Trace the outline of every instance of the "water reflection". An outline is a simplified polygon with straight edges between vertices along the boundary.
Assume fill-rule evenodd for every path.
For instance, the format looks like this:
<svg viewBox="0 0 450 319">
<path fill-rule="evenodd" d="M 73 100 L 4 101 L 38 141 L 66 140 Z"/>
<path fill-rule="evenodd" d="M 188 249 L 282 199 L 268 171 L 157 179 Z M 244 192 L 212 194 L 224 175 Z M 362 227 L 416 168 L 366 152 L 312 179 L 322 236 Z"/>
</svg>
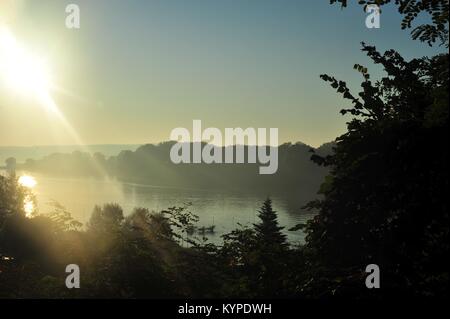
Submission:
<svg viewBox="0 0 450 319">
<path fill-rule="evenodd" d="M 27 218 L 31 218 L 35 215 L 36 209 L 33 197 L 29 194 L 27 194 L 24 199 L 24 207 L 25 215 Z M 31 191 L 37 184 L 36 180 L 33 176 L 29 175 L 21 175 L 18 180 L 18 184 L 26 188 Z"/>
<path fill-rule="evenodd" d="M 223 240 L 220 236 L 240 226 L 238 224 L 251 226 L 258 221 L 258 210 L 268 194 L 255 194 L 238 192 L 161 187 L 118 182 L 110 179 L 78 178 L 56 178 L 43 175 L 34 175 L 39 182 L 39 186 L 34 191 L 40 211 L 44 212 L 52 210 L 50 203 L 55 201 L 65 206 L 72 216 L 84 224 L 89 221 L 94 206 L 112 202 L 121 205 L 125 214 L 129 214 L 135 207 L 145 207 L 152 211 L 160 211 L 172 206 L 181 206 L 188 202 L 192 202 L 191 211 L 200 217 L 200 221 L 196 226 L 201 229 L 215 225 L 214 233 L 205 234 L 211 242 L 220 244 Z M 284 231 L 291 242 L 304 242 L 304 234 L 299 231 L 288 231 L 289 228 L 297 224 L 306 222 L 313 214 L 301 208 L 307 200 L 299 195 L 295 198 L 288 198 L 277 196 L 272 196 L 274 208 L 277 212 L 280 225 L 285 226 Z"/>
<path fill-rule="evenodd" d="M 34 216 L 35 210 L 35 206 L 33 201 L 29 195 L 27 195 L 24 200 L 24 207 L 25 215 L 27 218 L 31 218 Z"/>
</svg>

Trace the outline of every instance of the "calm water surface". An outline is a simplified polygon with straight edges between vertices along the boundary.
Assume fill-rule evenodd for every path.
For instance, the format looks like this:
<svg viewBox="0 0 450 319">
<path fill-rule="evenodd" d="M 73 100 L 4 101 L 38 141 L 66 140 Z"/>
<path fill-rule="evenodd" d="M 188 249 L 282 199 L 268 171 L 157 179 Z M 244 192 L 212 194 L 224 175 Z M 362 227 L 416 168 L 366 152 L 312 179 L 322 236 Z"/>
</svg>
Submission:
<svg viewBox="0 0 450 319">
<path fill-rule="evenodd" d="M 216 225 L 215 234 L 207 236 L 210 241 L 216 243 L 221 243 L 221 235 L 238 227 L 238 223 L 245 225 L 250 225 L 258 221 L 257 212 L 265 198 L 266 194 L 246 194 L 242 192 L 227 192 L 193 189 L 172 188 L 124 183 L 112 180 L 79 179 L 55 178 L 34 174 L 37 184 L 33 189 L 38 202 L 38 209 L 40 213 L 48 212 L 51 208 L 50 201 L 56 201 L 66 207 L 73 217 L 83 223 L 87 222 L 95 205 L 114 202 L 120 204 L 124 210 L 125 215 L 129 215 L 134 207 L 145 207 L 152 211 L 157 211 L 188 202 L 192 202 L 191 211 L 199 216 L 200 220 L 198 226 L 205 226 Z M 305 202 L 294 198 L 287 198 L 272 196 L 274 208 L 277 212 L 280 225 L 286 227 L 285 232 L 292 243 L 304 241 L 304 234 L 298 231 L 292 232 L 286 229 L 312 218 L 312 214 L 301 209 Z"/>
</svg>

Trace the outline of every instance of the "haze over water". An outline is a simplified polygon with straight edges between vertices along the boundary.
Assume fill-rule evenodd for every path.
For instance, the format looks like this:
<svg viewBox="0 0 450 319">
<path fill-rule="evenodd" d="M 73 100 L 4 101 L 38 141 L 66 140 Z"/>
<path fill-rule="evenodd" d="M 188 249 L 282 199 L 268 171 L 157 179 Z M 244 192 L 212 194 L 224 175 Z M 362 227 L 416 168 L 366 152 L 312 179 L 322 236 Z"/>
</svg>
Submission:
<svg viewBox="0 0 450 319">
<path fill-rule="evenodd" d="M 211 242 L 219 244 L 222 240 L 220 236 L 238 227 L 238 223 L 244 225 L 250 226 L 257 221 L 258 210 L 268 194 L 256 194 L 237 192 L 164 187 L 126 183 L 113 180 L 56 178 L 33 174 L 38 183 L 34 189 L 38 203 L 39 213 L 45 213 L 52 210 L 51 202 L 55 201 L 64 206 L 72 215 L 76 219 L 84 224 L 88 222 L 94 206 L 112 202 L 117 203 L 124 209 L 124 215 L 128 216 L 135 207 L 144 207 L 152 211 L 158 212 L 172 206 L 181 206 L 185 203 L 192 202 L 191 211 L 200 217 L 198 227 L 215 225 L 215 233 L 206 235 Z M 293 232 L 287 229 L 312 217 L 312 213 L 301 209 L 305 203 L 295 199 L 272 196 L 274 207 L 277 211 L 280 225 L 286 227 L 284 231 L 292 243 L 304 241 L 304 234 L 299 231 Z"/>
</svg>

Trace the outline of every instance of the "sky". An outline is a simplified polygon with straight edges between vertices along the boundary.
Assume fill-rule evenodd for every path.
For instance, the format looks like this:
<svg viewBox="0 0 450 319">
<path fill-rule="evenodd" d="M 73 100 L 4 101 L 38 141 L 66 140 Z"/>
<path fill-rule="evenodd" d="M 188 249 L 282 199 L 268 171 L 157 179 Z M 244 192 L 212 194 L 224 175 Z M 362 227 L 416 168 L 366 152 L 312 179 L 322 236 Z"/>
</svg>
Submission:
<svg viewBox="0 0 450 319">
<path fill-rule="evenodd" d="M 12 91 L 0 77 L 0 146 L 60 145 L 65 144 L 129 144 L 156 143 L 168 140 L 172 129 L 182 126 L 192 131 L 192 120 L 199 119 L 204 127 L 279 128 L 279 143 L 299 141 L 314 146 L 331 141 L 344 132 L 348 118 L 340 115 L 339 110 L 346 105 L 337 93 L 318 77 L 326 72 L 346 82 L 357 91 L 362 77 L 352 68 L 355 63 L 363 64 L 375 75 L 382 74 L 359 49 L 361 40 L 382 50 L 395 49 L 407 58 L 431 55 L 444 50 L 411 40 L 408 30 L 400 29 L 401 17 L 392 4 L 382 10 L 380 29 L 368 29 L 365 25 L 366 12 L 354 2 L 342 11 L 338 5 L 330 5 L 328 0 L 135 0 L 125 1 L 113 0 L 0 0 L 0 27 L 4 25 L 25 48 L 46 60 L 54 86 L 49 94 L 58 109 L 57 114 L 50 112 L 28 93 Z M 78 4 L 81 14 L 81 29 L 69 29 L 65 27 L 66 6 L 71 3 Z"/>
</svg>

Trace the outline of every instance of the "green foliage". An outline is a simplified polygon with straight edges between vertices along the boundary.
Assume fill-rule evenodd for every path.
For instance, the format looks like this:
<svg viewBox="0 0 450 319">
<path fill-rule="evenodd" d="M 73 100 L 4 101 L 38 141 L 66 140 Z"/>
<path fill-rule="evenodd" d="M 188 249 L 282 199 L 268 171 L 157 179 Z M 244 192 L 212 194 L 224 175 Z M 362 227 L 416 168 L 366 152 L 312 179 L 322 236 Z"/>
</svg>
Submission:
<svg viewBox="0 0 450 319">
<path fill-rule="evenodd" d="M 290 230 L 304 229 L 307 234 L 306 245 L 297 247 L 288 246 L 270 199 L 265 201 L 259 212 L 259 221 L 252 228 L 242 227 L 224 235 L 222 247 L 189 239 L 190 247 L 182 247 L 185 236 L 199 218 L 189 210 L 189 205 L 174 207 L 155 213 L 143 208 L 136 208 L 125 218 L 122 208 L 115 203 L 95 207 L 86 230 L 60 205 L 55 203 L 54 212 L 26 219 L 23 204 L 29 193 L 17 184 L 16 179 L 0 176 L 0 298 L 99 298 L 224 297 L 309 297 L 320 298 L 338 296 L 351 298 L 413 296 L 441 297 L 448 296 L 449 265 L 448 166 L 448 54 L 406 61 L 393 49 L 381 55 L 374 47 L 363 45 L 363 51 L 386 71 L 386 76 L 374 82 L 363 65 L 355 65 L 354 69 L 362 74 L 361 92 L 357 95 L 352 94 L 345 83 L 327 75 L 320 76 L 351 104 L 340 113 L 352 115 L 347 132 L 311 156 L 313 161 L 328 168 L 330 173 L 319 190 L 323 197 L 307 205 L 319 213 L 306 224 L 300 224 Z M 118 157 L 106 159 L 97 153 L 94 162 L 121 177 L 165 178 L 178 183 L 177 174 L 171 174 L 165 159 L 169 143 L 158 146 L 146 145 L 134 152 L 122 152 Z M 413 37 L 432 44 L 438 39 L 445 41 L 448 1 L 395 1 L 404 16 L 403 25 L 409 28 L 417 13 L 425 11 L 432 15 L 432 25 L 420 26 L 413 30 Z M 371 263 L 379 265 L 382 272 L 382 291 L 369 290 L 364 286 L 365 266 Z M 305 145 L 285 145 L 280 147 L 280 162 L 303 163 L 306 149 Z M 67 290 L 64 285 L 65 266 L 72 263 L 80 265 L 82 273 L 81 289 Z M 247 188 L 257 181 L 247 184 L 245 174 L 252 174 L 252 170 L 220 171 L 231 185 Z M 62 159 L 73 161 L 66 165 L 82 163 L 80 171 L 87 173 L 97 170 L 90 157 L 77 153 Z M 288 168 L 268 180 L 274 188 L 291 184 L 285 178 L 297 179 Z M 62 158 L 59 154 L 40 162 L 28 162 L 32 166 L 42 166 L 49 169 Z M 186 184 L 192 183 L 201 171 L 194 169 L 183 175 Z M 217 181 L 205 177 L 202 183 L 217 185 Z M 392 1 L 370 1 L 382 5 Z M 330 0 L 341 3 L 345 7 L 347 0 Z M 157 170 L 143 169 L 149 165 Z"/>
<path fill-rule="evenodd" d="M 260 222 L 254 225 L 253 228 L 242 227 L 231 232 L 223 236 L 224 244 L 219 252 L 219 256 L 228 267 L 225 271 L 228 275 L 229 279 L 225 284 L 223 289 L 228 292 L 231 296 L 238 297 L 280 297 L 292 295 L 293 291 L 289 290 L 287 283 L 287 278 L 296 267 L 293 263 L 292 254 L 286 241 L 286 237 L 281 231 L 283 227 L 278 226 L 277 215 L 273 209 L 271 200 L 267 199 L 263 204 L 258 215 Z"/>
<path fill-rule="evenodd" d="M 47 214 L 47 216 L 52 222 L 55 226 L 55 232 L 73 231 L 77 231 L 84 225 L 78 221 L 74 219 L 64 206 L 57 202 L 55 201 L 50 203 L 54 210 Z"/>
<path fill-rule="evenodd" d="M 14 180 L 0 179 L 2 207 L 9 207 L 8 214 L 2 215 L 3 221 L 0 231 L 0 297 L 9 298 L 153 298 L 218 295 L 218 284 L 216 280 L 204 280 L 214 272 L 215 278 L 220 278 L 220 273 L 217 269 L 215 259 L 199 249 L 181 247 L 173 240 L 174 234 L 171 227 L 183 229 L 199 218 L 186 210 L 187 206 L 170 208 L 163 213 L 150 213 L 146 208 L 136 208 L 125 220 L 122 208 L 116 204 L 107 204 L 95 207 L 86 231 L 81 229 L 82 225 L 71 217 L 64 207 L 57 203 L 53 203 L 53 212 L 26 219 L 23 209 L 23 203 L 16 203 L 18 198 L 24 198 L 24 189 L 20 188 Z M 65 286 L 65 266 L 74 263 L 79 265 L 82 273 L 80 289 L 69 290 Z"/>
<path fill-rule="evenodd" d="M 401 24 L 401 28 L 404 29 L 411 28 L 414 21 L 422 12 L 430 18 L 431 23 L 423 24 L 416 26 L 411 33 L 413 39 L 419 39 L 420 41 L 428 43 L 430 46 L 439 41 L 447 47 L 448 47 L 448 34 L 449 12 L 449 0 L 359 0 L 357 3 L 365 7 L 371 4 L 376 4 L 380 6 L 386 5 L 392 2 L 398 7 L 398 11 L 403 17 Z M 340 3 L 342 7 L 346 7 L 349 0 L 330 0 L 330 4 Z"/>
<path fill-rule="evenodd" d="M 191 230 L 199 220 L 199 217 L 191 212 L 189 208 L 193 203 L 187 203 L 184 205 L 179 207 L 173 206 L 161 211 L 161 213 L 168 221 L 171 227 L 176 229 L 171 233 L 171 237 L 176 238 L 179 242 L 183 243 L 185 241 L 196 246 L 197 242 L 192 239 L 187 237 L 190 228 Z"/>
<path fill-rule="evenodd" d="M 24 201 L 26 196 L 30 195 L 26 188 L 18 186 L 16 177 L 7 177 L 0 175 L 0 228 L 1 228 L 6 218 L 16 214 L 25 215 L 24 206 Z"/>
<path fill-rule="evenodd" d="M 93 211 L 88 225 L 90 229 L 101 232 L 109 232 L 117 230 L 120 226 L 124 218 L 123 211 L 121 207 L 117 204 L 113 203 L 103 205 L 103 207 L 95 206 Z"/>
<path fill-rule="evenodd" d="M 150 212 L 147 208 L 137 207 L 133 211 L 126 219 L 125 226 L 135 230 L 144 231 L 149 231 L 151 236 L 154 238 L 158 238 L 162 239 L 173 240 L 174 235 L 171 226 L 170 221 L 163 213 L 159 212 Z"/>
<path fill-rule="evenodd" d="M 261 244 L 264 249 L 268 248 L 271 249 L 272 247 L 276 250 L 281 249 L 285 249 L 287 245 L 286 239 L 286 235 L 281 232 L 284 228 L 279 226 L 278 224 L 276 212 L 272 209 L 272 202 L 269 197 L 263 204 L 259 212 L 258 217 L 261 220 L 260 223 L 254 225 L 255 231 L 256 241 Z"/>
<path fill-rule="evenodd" d="M 363 50 L 375 63 L 383 66 L 388 75 L 375 82 L 371 81 L 366 69 L 356 66 L 363 74 L 362 90 L 357 97 L 351 94 L 345 83 L 327 75 L 320 76 L 353 105 L 349 108 L 342 110 L 342 114 L 350 113 L 354 116 L 348 124 L 348 132 L 337 138 L 334 154 L 325 158 L 317 155 L 312 158 L 319 164 L 331 167 L 330 177 L 321 189 L 324 199 L 311 202 L 308 207 L 319 211 L 318 215 L 308 223 L 306 249 L 316 270 L 312 276 L 314 280 L 327 278 L 327 289 L 333 290 L 335 294 L 344 294 L 346 289 L 352 286 L 351 282 L 370 263 L 378 264 L 383 271 L 384 294 L 393 294 L 400 291 L 405 294 L 422 295 L 448 294 L 448 262 L 444 261 L 448 251 L 448 227 L 449 221 L 447 201 L 448 183 L 448 112 L 441 112 L 444 108 L 448 110 L 448 96 L 442 93 L 448 91 L 448 55 L 405 61 L 397 52 L 390 50 L 381 55 L 374 47 L 363 45 Z M 434 115 L 437 109 L 441 110 L 437 119 Z M 334 283 L 340 277 L 339 284 Z"/>
</svg>

